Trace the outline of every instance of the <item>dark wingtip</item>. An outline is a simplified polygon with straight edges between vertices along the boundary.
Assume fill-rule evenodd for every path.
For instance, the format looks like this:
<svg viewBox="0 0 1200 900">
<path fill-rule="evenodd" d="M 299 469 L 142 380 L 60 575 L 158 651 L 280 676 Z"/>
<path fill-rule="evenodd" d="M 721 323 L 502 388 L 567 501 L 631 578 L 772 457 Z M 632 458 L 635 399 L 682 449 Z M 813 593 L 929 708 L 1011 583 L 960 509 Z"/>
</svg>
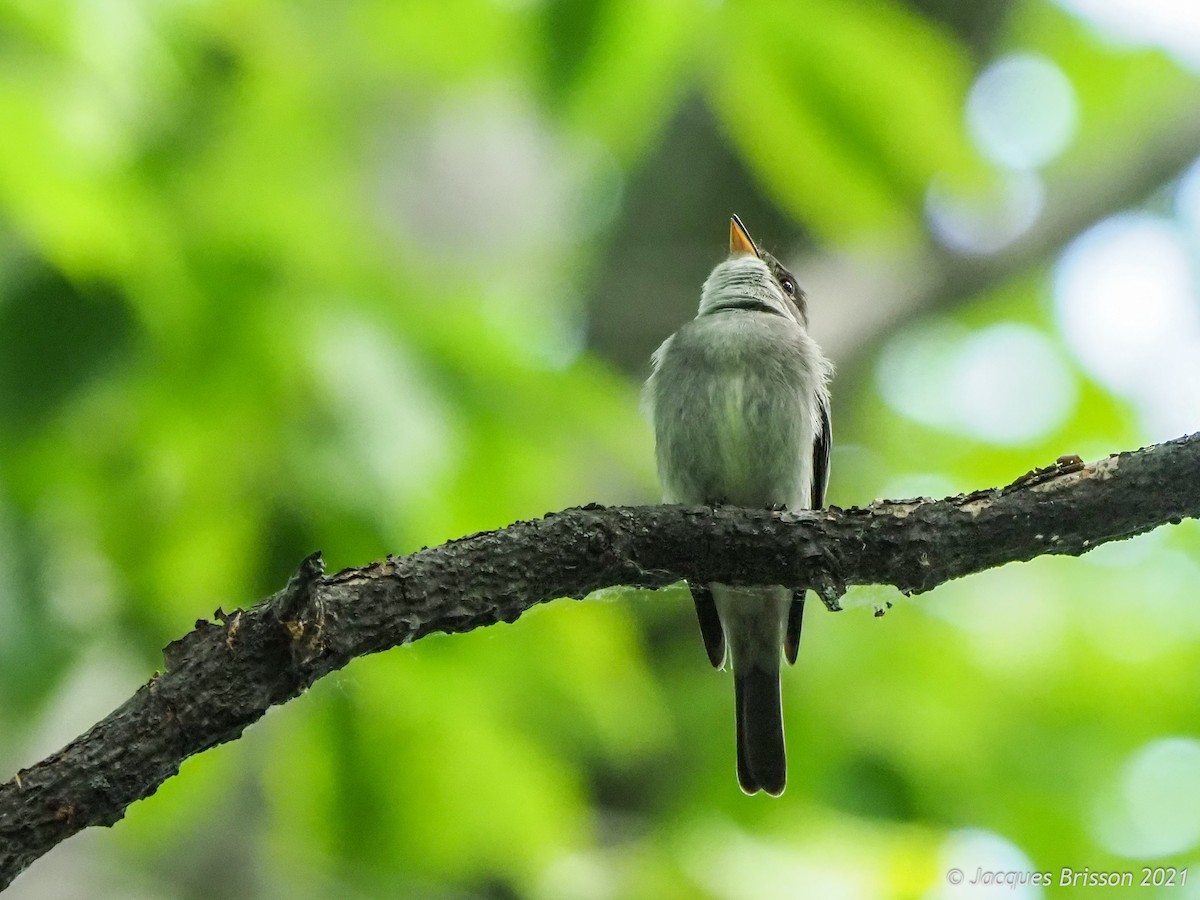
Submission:
<svg viewBox="0 0 1200 900">
<path fill-rule="evenodd" d="M 798 591 L 790 607 L 785 635 L 784 650 L 786 659 L 789 665 L 794 665 L 798 656 L 803 620 L 805 597 L 805 591 Z"/>
<path fill-rule="evenodd" d="M 695 606 L 701 633 L 709 660 L 712 666 L 719 669 L 723 666 L 726 656 L 726 646 L 724 633 L 711 591 L 707 586 L 690 586 Z"/>
</svg>

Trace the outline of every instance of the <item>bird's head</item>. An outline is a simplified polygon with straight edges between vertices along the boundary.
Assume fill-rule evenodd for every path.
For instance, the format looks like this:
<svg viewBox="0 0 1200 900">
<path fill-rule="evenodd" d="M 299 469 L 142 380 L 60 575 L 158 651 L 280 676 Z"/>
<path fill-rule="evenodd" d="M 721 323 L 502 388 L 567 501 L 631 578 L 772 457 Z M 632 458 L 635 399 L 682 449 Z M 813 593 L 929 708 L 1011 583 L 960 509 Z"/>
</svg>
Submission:
<svg viewBox="0 0 1200 900">
<path fill-rule="evenodd" d="M 807 328 L 807 301 L 794 276 L 771 255 L 758 249 L 739 218 L 734 214 L 730 224 L 730 256 L 716 266 L 703 286 L 698 317 L 733 310 L 743 310 L 777 314 L 792 319 Z"/>
</svg>

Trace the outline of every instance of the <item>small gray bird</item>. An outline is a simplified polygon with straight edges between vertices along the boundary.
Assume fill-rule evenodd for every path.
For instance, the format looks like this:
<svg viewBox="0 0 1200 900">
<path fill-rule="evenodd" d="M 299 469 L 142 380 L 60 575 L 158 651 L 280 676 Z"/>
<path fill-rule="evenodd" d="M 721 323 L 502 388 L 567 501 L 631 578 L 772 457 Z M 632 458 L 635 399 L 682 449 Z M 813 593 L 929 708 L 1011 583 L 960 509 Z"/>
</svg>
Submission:
<svg viewBox="0 0 1200 900">
<path fill-rule="evenodd" d="M 666 503 L 798 510 L 822 507 L 828 479 L 831 436 L 828 387 L 833 368 L 808 333 L 807 302 L 794 277 L 772 255 L 759 251 L 736 214 L 731 221 L 729 258 L 717 265 L 703 285 L 698 314 L 657 348 L 644 396 L 655 429 L 657 468 Z M 745 793 L 782 794 L 787 779 L 780 690 L 781 648 L 791 665 L 798 653 L 805 594 L 778 585 L 744 587 L 715 584 L 691 586 L 702 635 L 711 664 L 722 668 L 728 649 L 734 670 L 738 780 Z"/>
</svg>

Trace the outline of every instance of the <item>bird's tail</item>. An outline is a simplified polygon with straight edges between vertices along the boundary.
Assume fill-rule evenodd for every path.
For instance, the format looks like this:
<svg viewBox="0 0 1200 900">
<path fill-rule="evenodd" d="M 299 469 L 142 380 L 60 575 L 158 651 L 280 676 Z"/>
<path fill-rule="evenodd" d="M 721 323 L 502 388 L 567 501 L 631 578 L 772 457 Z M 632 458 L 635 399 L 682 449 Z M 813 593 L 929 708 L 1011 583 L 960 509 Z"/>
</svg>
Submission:
<svg viewBox="0 0 1200 900">
<path fill-rule="evenodd" d="M 774 796 L 782 795 L 786 782 L 786 755 L 783 728 L 779 669 L 772 671 L 753 665 L 738 669 L 735 662 L 735 690 L 737 749 L 737 768 L 739 784 L 746 793 L 752 794 L 761 789 Z"/>
<path fill-rule="evenodd" d="M 738 780 L 743 790 L 750 794 L 762 790 L 776 797 L 783 792 L 786 781 L 786 757 L 782 716 L 780 674 L 782 652 L 793 600 L 792 590 L 781 586 L 736 587 L 714 583 L 711 589 L 731 658 L 734 674 Z"/>
</svg>

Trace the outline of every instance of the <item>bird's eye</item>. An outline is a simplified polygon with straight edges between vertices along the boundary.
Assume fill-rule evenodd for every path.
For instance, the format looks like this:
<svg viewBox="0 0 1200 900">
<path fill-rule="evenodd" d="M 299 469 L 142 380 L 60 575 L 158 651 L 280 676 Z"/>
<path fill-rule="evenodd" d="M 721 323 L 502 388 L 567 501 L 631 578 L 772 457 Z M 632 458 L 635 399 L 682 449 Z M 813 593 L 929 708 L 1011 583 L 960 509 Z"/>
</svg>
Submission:
<svg viewBox="0 0 1200 900">
<path fill-rule="evenodd" d="M 796 288 L 795 283 L 789 278 L 786 276 L 780 279 L 780 285 L 787 294 L 794 296 Z"/>
</svg>

